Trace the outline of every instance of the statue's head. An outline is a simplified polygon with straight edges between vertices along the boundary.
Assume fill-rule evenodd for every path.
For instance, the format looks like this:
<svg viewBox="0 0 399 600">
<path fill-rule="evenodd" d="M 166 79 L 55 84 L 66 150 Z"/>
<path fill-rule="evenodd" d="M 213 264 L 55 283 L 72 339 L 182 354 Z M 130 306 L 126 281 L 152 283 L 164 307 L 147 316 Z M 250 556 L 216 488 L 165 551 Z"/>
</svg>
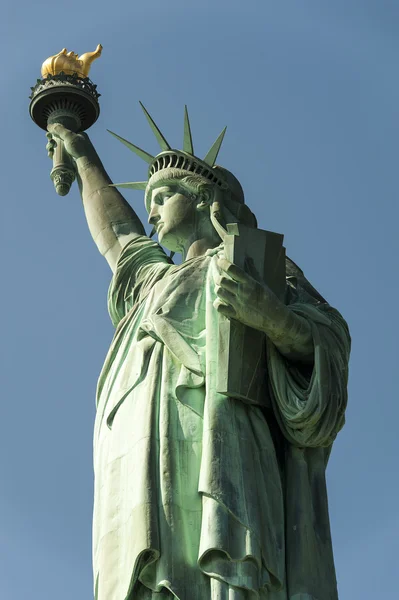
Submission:
<svg viewBox="0 0 399 600">
<path fill-rule="evenodd" d="M 216 241 L 224 236 L 226 223 L 242 223 L 256 228 L 256 218 L 245 204 L 243 189 L 239 182 L 231 172 L 215 164 L 216 159 L 226 130 L 223 130 L 203 160 L 198 158 L 194 154 L 187 108 L 185 112 L 184 135 L 184 151 L 172 149 L 142 104 L 142 107 L 163 151 L 155 157 L 117 135 L 113 134 L 129 148 L 149 163 L 148 181 L 114 184 L 119 187 L 145 190 L 145 203 L 149 216 L 149 221 L 158 233 L 159 241 L 166 247 L 175 252 L 180 251 L 186 240 L 192 240 L 211 233 L 215 236 Z"/>
</svg>

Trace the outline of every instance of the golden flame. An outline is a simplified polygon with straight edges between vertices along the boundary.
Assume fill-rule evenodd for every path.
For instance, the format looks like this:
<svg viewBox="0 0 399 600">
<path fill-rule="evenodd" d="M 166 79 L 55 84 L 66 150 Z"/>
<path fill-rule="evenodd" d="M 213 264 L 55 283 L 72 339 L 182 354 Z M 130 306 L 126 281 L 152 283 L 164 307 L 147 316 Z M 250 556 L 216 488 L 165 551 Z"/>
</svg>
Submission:
<svg viewBox="0 0 399 600">
<path fill-rule="evenodd" d="M 92 62 L 100 56 L 102 52 L 102 47 L 100 43 L 94 52 L 88 52 L 80 56 L 72 51 L 68 52 L 66 47 L 57 54 L 46 59 L 43 64 L 41 70 L 42 77 L 44 78 L 50 75 L 58 75 L 61 71 L 67 74 L 72 74 L 76 73 L 79 77 L 87 78 Z"/>
</svg>

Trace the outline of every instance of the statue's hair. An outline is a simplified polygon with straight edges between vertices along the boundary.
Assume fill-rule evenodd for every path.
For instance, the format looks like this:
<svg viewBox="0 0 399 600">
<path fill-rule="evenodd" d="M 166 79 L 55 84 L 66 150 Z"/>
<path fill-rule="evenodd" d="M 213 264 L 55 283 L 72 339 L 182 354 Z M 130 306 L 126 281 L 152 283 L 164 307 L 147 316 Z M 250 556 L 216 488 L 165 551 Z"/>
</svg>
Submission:
<svg viewBox="0 0 399 600">
<path fill-rule="evenodd" d="M 174 183 L 177 187 L 183 190 L 194 200 L 199 198 L 200 196 L 213 191 L 213 186 L 210 182 L 204 181 L 194 175 L 188 175 Z"/>
</svg>

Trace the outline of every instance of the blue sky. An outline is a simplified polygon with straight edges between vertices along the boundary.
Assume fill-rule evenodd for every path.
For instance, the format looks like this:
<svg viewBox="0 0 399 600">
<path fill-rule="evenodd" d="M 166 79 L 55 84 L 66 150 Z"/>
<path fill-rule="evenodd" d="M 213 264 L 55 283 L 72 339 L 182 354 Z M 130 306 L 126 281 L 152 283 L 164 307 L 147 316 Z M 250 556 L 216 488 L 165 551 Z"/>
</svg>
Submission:
<svg viewBox="0 0 399 600">
<path fill-rule="evenodd" d="M 204 0 L 200 2 L 173 0 L 56 3 L 44 0 L 38 4 L 19 0 L 2 5 L 0 45 L 3 64 L 0 100 L 2 119 L 1 167 L 2 171 L 1 229 L 3 288 L 1 296 L 2 332 L 2 433 L 0 437 L 0 599 L 63 600 L 91 598 L 92 433 L 96 381 L 113 332 L 105 300 L 111 272 L 89 237 L 76 184 L 68 197 L 57 197 L 51 185 L 45 135 L 29 120 L 28 97 L 44 59 L 65 47 L 81 54 L 103 43 L 103 55 L 90 72 L 101 93 L 101 117 L 89 133 L 113 181 L 143 180 L 147 167 L 106 132 L 107 127 L 154 153 L 158 148 L 137 102 L 142 99 L 174 147 L 181 147 L 184 103 L 189 107 L 196 153 L 202 157 L 225 124 L 228 128 L 218 162 L 237 174 L 261 228 L 284 233 L 287 251 L 321 293 L 340 310 L 349 323 L 353 339 L 347 423 L 334 446 L 328 470 L 329 499 L 340 600 L 367 600 L 395 596 L 399 531 L 397 421 L 399 415 L 397 386 L 398 330 L 395 309 L 398 292 L 397 263 L 399 99 L 399 4 L 394 0 Z M 131 191 L 125 195 L 145 221 L 146 217 L 141 193 Z"/>
</svg>

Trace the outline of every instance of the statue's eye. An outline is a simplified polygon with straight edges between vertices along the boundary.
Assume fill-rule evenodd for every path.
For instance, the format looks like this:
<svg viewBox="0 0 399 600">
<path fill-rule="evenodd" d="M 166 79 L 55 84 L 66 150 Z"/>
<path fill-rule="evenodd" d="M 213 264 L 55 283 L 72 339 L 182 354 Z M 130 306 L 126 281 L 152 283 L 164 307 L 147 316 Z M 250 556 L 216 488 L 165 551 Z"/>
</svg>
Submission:
<svg viewBox="0 0 399 600">
<path fill-rule="evenodd" d="M 155 203 L 159 205 L 162 205 L 174 194 L 166 192 L 164 193 L 161 192 L 157 194 L 154 201 L 155 201 Z"/>
</svg>

